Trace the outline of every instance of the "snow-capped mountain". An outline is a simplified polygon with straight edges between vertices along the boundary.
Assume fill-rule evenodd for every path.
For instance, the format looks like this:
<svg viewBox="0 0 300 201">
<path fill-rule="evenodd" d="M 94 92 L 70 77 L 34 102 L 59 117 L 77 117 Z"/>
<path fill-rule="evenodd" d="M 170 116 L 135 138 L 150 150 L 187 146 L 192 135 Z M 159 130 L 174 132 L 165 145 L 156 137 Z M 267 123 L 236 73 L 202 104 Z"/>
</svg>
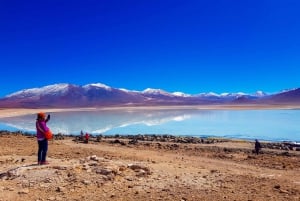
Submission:
<svg viewBox="0 0 300 201">
<path fill-rule="evenodd" d="M 148 88 L 143 91 L 138 91 L 114 88 L 101 83 L 93 83 L 82 86 L 64 83 L 46 86 L 39 88 L 25 89 L 8 95 L 0 100 L 0 107 L 19 107 L 30 108 L 53 107 L 90 107 L 113 106 L 138 106 L 161 105 L 188 105 L 211 104 L 275 104 L 300 103 L 300 88 L 282 91 L 283 92 L 268 95 L 260 90 L 253 94 L 247 94 L 242 92 L 234 93 L 223 93 L 219 94 L 212 92 L 193 95 L 186 94 L 182 92 L 175 92 L 171 93 L 160 89 L 156 89 Z"/>
<path fill-rule="evenodd" d="M 192 97 L 190 96 L 192 95 L 181 92 L 175 92 L 171 93 L 175 96 L 184 97 Z"/>
<path fill-rule="evenodd" d="M 264 99 L 270 103 L 289 103 L 300 103 L 300 88 L 296 88 L 289 90 L 285 90 L 276 94 L 273 94 L 264 98 L 262 99 Z"/>
<path fill-rule="evenodd" d="M 252 95 L 258 97 L 263 97 L 268 95 L 268 94 L 262 91 L 258 91 Z"/>
<path fill-rule="evenodd" d="M 93 84 L 88 84 L 83 86 L 84 89 L 88 90 L 92 88 L 103 88 L 107 90 L 112 90 L 112 88 L 111 87 L 101 83 L 91 83 Z"/>
<path fill-rule="evenodd" d="M 159 95 L 166 96 L 174 96 L 174 95 L 163 90 L 159 89 L 146 88 L 148 89 L 146 89 L 143 91 L 142 92 L 143 94 L 152 95 L 156 95 L 161 96 Z"/>
<path fill-rule="evenodd" d="M 28 89 L 22 90 L 11 94 L 5 97 L 10 98 L 15 98 L 13 97 L 22 98 L 37 98 L 41 96 L 50 94 L 55 95 L 57 95 L 65 93 L 68 91 L 68 87 L 72 85 L 69 84 L 53 84 L 55 85 L 44 86 L 46 87 Z"/>
</svg>

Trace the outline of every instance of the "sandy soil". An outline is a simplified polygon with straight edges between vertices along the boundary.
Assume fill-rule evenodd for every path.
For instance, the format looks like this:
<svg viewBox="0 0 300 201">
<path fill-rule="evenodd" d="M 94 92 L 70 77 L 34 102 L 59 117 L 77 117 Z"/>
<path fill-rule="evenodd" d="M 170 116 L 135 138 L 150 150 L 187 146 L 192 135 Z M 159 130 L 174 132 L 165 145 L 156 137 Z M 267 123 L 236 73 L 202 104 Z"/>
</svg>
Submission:
<svg viewBox="0 0 300 201">
<path fill-rule="evenodd" d="M 125 139 L 116 140 L 110 139 L 103 139 L 99 142 L 93 141 L 87 144 L 76 142 L 71 138 L 49 141 L 48 165 L 36 165 L 37 142 L 33 136 L 11 135 L 0 135 L 0 200 L 35 200 L 122 200 L 126 201 L 133 200 L 176 200 L 180 201 L 195 200 L 249 200 L 258 201 L 275 200 L 300 200 L 300 153 L 295 151 L 268 150 L 264 149 L 261 155 L 252 154 L 253 142 L 237 141 L 210 144 L 194 144 L 162 142 L 146 142 L 140 141 L 136 144 L 131 144 Z"/>
</svg>

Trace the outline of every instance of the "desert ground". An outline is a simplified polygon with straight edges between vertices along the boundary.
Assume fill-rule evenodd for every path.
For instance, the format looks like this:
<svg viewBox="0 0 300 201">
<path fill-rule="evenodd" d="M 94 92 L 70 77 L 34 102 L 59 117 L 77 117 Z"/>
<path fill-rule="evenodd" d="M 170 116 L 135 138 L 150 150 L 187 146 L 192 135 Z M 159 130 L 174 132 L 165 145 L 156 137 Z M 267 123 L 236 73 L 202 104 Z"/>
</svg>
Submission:
<svg viewBox="0 0 300 201">
<path fill-rule="evenodd" d="M 107 200 L 120 201 L 143 200 L 163 200 L 178 201 L 205 200 L 209 201 L 218 200 L 264 201 L 269 200 L 275 201 L 300 200 L 300 152 L 295 150 L 288 150 L 263 148 L 258 156 L 252 152 L 254 146 L 253 142 L 237 140 L 205 140 L 198 143 L 170 139 L 166 140 L 132 140 L 125 138 L 91 138 L 89 143 L 84 143 L 71 136 L 49 140 L 48 165 L 37 165 L 37 143 L 34 136 L 1 131 L 0 136 L 0 201 L 13 200 L 13 201 L 24 200 L 42 201 L 51 200 Z"/>
</svg>

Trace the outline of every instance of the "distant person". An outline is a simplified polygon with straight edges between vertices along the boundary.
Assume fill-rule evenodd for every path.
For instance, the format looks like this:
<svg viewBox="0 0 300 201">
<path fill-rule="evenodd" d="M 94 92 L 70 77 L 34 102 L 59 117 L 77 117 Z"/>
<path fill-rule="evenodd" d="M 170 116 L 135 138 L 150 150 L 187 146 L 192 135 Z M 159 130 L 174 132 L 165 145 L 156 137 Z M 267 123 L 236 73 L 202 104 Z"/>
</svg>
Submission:
<svg viewBox="0 0 300 201">
<path fill-rule="evenodd" d="M 260 143 L 256 138 L 255 143 L 255 153 L 258 155 L 260 151 L 261 147 L 262 148 Z"/>
<path fill-rule="evenodd" d="M 80 136 L 80 142 L 82 140 L 83 142 L 84 138 L 84 134 L 82 130 L 81 129 Z"/>
<path fill-rule="evenodd" d="M 89 139 L 89 134 L 87 132 L 85 135 L 85 143 L 88 143 Z"/>
<path fill-rule="evenodd" d="M 48 149 L 48 141 L 45 137 L 45 133 L 50 130 L 49 129 L 46 124 L 50 119 L 50 117 L 49 113 L 46 119 L 46 114 L 42 112 L 41 112 L 37 114 L 36 125 L 36 129 L 37 135 L 36 135 L 38 143 L 38 165 L 45 165 L 49 163 L 46 160 L 47 153 Z"/>
</svg>

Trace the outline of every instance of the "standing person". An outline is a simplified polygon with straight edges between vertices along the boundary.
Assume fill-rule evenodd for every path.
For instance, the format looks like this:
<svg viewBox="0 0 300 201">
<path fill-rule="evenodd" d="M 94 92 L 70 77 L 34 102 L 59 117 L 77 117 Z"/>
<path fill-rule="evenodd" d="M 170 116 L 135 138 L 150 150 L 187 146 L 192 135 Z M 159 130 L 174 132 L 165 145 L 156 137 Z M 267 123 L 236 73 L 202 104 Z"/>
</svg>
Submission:
<svg viewBox="0 0 300 201">
<path fill-rule="evenodd" d="M 83 141 L 84 139 L 83 135 L 84 137 L 84 134 L 82 130 L 81 129 L 80 136 L 80 141 Z"/>
<path fill-rule="evenodd" d="M 260 142 L 256 139 L 255 140 L 255 153 L 258 155 L 261 148 L 261 146 Z"/>
<path fill-rule="evenodd" d="M 45 132 L 49 131 L 49 129 L 46 124 L 50 119 L 50 117 L 49 113 L 46 119 L 46 114 L 42 112 L 41 112 L 37 114 L 36 127 L 38 146 L 38 165 L 45 165 L 49 163 L 46 160 L 47 153 L 48 149 L 48 141 L 45 137 Z"/>
<path fill-rule="evenodd" d="M 88 143 L 89 139 L 89 135 L 86 131 L 85 138 L 85 143 Z"/>
</svg>

